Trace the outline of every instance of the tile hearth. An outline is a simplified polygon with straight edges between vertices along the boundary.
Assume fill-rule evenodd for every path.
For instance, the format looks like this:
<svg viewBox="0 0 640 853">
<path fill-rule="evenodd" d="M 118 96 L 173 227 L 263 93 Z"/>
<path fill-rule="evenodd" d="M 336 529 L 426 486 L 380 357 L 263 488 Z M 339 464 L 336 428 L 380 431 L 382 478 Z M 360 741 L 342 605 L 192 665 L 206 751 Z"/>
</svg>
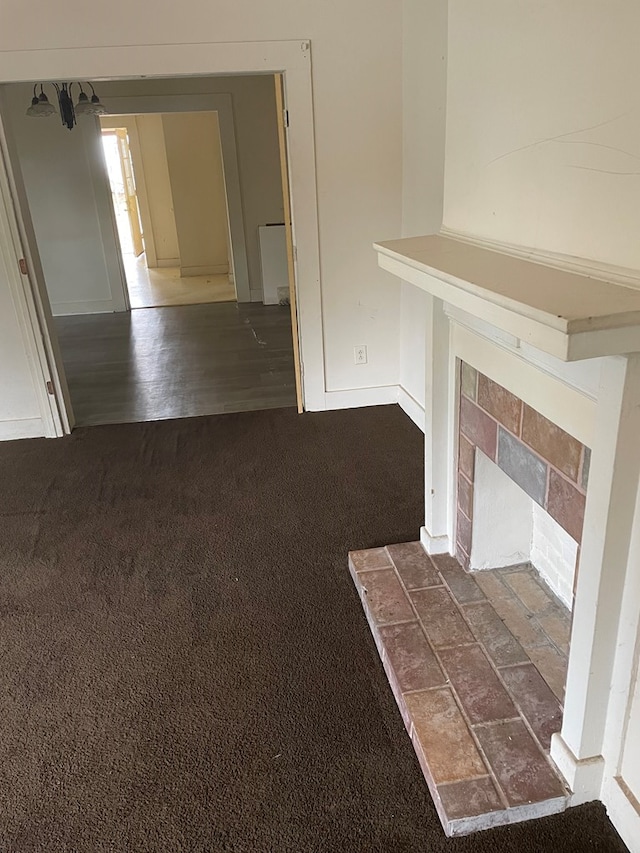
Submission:
<svg viewBox="0 0 640 853">
<path fill-rule="evenodd" d="M 551 734 L 560 730 L 571 615 L 539 580 L 534 569 L 527 566 L 469 574 L 450 555 L 427 556 L 419 541 L 349 553 L 349 565 L 387 675 L 447 836 L 458 835 L 562 811 L 567 803 L 567 790 L 548 757 Z"/>
</svg>

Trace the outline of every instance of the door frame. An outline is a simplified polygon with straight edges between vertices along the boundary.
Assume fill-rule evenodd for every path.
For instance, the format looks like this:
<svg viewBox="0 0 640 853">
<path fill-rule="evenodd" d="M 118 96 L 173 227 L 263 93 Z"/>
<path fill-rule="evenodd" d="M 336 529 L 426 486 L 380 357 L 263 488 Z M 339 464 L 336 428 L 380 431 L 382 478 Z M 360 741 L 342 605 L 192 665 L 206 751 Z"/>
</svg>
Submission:
<svg viewBox="0 0 640 853">
<path fill-rule="evenodd" d="M 24 82 L 31 80 L 124 80 L 149 77 L 212 76 L 230 76 L 238 74 L 283 74 L 285 104 L 289 117 L 287 132 L 288 166 L 291 200 L 299 329 L 299 339 L 293 345 L 299 347 L 304 408 L 317 411 L 325 409 L 325 377 L 314 129 L 310 40 L 203 43 L 170 45 L 147 45 L 7 51 L 0 54 L 0 83 Z M 49 309 L 38 307 L 38 302 L 48 302 L 41 268 L 34 268 L 32 286 L 40 295 L 31 313 L 52 354 L 52 369 L 59 410 L 71 413 L 68 395 L 64 394 L 64 372 Z M 12 191 L 12 200 L 26 219 L 29 215 L 25 199 Z M 35 237 L 31 228 L 24 237 L 31 255 L 37 256 Z M 3 245 L 0 249 L 10 263 L 16 263 L 16 254 Z M 10 152 L 8 168 L 17 163 L 14 152 Z M 68 432 L 70 417 L 61 429 Z"/>
</svg>

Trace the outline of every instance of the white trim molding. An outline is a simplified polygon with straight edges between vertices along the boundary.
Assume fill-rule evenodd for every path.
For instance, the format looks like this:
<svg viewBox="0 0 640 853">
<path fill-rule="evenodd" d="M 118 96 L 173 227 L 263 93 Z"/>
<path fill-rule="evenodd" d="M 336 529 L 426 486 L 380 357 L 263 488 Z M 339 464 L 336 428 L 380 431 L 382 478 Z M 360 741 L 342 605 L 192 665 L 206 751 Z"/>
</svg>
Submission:
<svg viewBox="0 0 640 853">
<path fill-rule="evenodd" d="M 424 406 L 419 403 L 402 385 L 398 386 L 397 399 L 398 404 L 403 410 L 420 429 L 424 434 L 425 430 L 425 411 Z"/>
</svg>

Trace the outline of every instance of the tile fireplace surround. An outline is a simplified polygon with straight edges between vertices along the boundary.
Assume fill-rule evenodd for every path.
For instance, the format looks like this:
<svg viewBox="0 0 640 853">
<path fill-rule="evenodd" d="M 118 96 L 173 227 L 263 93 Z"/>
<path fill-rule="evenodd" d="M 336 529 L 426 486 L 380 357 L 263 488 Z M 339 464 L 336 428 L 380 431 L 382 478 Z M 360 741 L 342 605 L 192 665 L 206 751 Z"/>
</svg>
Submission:
<svg viewBox="0 0 640 853">
<path fill-rule="evenodd" d="M 463 833 L 478 827 L 478 816 L 497 821 L 532 817 L 532 800 L 552 809 L 579 803 L 601 798 L 630 849 L 640 850 L 640 778 L 638 767 L 640 700 L 636 662 L 640 647 L 640 390 L 640 281 L 633 271 L 609 270 L 605 279 L 585 260 L 556 257 L 534 261 L 532 250 L 495 246 L 461 235 L 444 233 L 375 244 L 379 266 L 424 292 L 425 352 L 425 516 L 412 557 L 423 574 L 419 591 L 398 549 L 377 549 L 351 557 L 351 568 L 403 715 L 419 746 L 422 767 L 429 766 L 431 727 L 448 717 L 459 735 L 449 770 L 438 762 L 437 750 L 431 757 L 432 791 L 448 831 Z M 551 637 L 543 654 L 506 624 L 518 596 L 516 579 L 497 576 L 508 597 L 493 599 L 486 588 L 492 570 L 467 572 L 448 555 L 457 554 L 466 563 L 475 538 L 473 523 L 492 541 L 491 512 L 475 519 L 472 489 L 483 495 L 479 508 L 493 506 L 481 491 L 504 476 L 504 471 L 536 501 L 531 510 L 542 525 L 551 515 L 580 546 L 566 679 L 558 664 L 562 650 Z M 526 693 L 517 693 L 526 681 L 545 695 L 547 729 L 528 715 Z M 505 649 L 512 647 L 506 627 L 527 657 L 509 662 L 495 658 L 496 637 L 503 636 Z M 426 663 L 415 669 L 397 650 L 423 648 Z M 549 695 L 565 681 L 561 728 Z M 483 441 L 488 441 L 479 472 L 468 465 Z M 478 635 L 481 612 L 495 637 Z M 511 505 L 503 500 L 501 515 L 508 531 Z M 416 400 L 404 408 L 421 418 Z M 528 622 L 544 633 L 538 613 Z M 473 814 L 459 812 L 460 801 L 472 806 Z M 549 660 L 555 659 L 556 677 L 550 676 Z M 571 600 L 570 581 L 562 594 Z M 548 683 L 534 675 L 544 671 Z"/>
</svg>

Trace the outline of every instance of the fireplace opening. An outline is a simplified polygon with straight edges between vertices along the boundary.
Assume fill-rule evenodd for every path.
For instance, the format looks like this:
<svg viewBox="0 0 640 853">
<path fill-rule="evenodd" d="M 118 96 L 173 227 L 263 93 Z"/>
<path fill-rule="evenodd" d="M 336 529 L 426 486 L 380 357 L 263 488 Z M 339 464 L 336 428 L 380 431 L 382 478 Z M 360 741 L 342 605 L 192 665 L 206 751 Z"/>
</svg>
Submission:
<svg viewBox="0 0 640 853">
<path fill-rule="evenodd" d="M 548 513 L 496 464 L 477 449 L 473 494 L 471 552 L 468 566 L 471 571 L 515 567 L 527 564 L 534 568 L 542 581 L 567 608 L 571 611 L 578 549 L 578 544 L 552 516 Z"/>
</svg>

